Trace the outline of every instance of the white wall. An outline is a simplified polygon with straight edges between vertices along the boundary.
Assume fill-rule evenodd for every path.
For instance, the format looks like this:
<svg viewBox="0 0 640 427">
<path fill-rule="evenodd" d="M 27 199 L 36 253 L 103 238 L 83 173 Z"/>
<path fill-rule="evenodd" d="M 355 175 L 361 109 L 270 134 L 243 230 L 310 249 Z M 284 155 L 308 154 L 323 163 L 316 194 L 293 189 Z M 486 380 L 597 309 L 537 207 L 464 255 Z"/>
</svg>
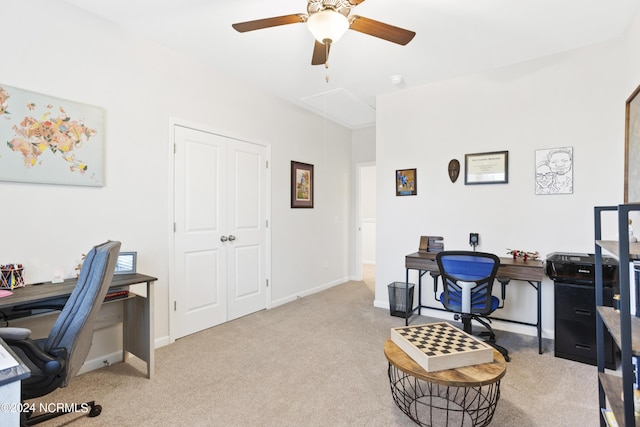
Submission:
<svg viewBox="0 0 640 427">
<path fill-rule="evenodd" d="M 593 206 L 623 203 L 624 125 L 625 100 L 640 81 L 640 74 L 636 59 L 640 41 L 637 18 L 627 38 L 492 71 L 429 85 L 381 97 L 377 101 L 377 137 L 378 202 L 376 306 L 388 307 L 387 284 L 405 278 L 404 255 L 417 251 L 420 235 L 443 235 L 446 249 L 467 249 L 469 232 L 480 233 L 480 250 L 506 256 L 507 248 L 540 252 L 542 258 L 554 251 L 593 252 Z M 534 190 L 534 150 L 572 145 L 574 152 L 574 190 L 572 195 L 536 196 Z M 509 184 L 464 186 L 464 154 L 509 150 Z M 526 283 L 510 285 L 507 304 L 499 316 L 535 322 L 535 291 Z M 404 168 L 418 168 L 418 195 L 413 197 L 395 197 L 392 171 Z M 553 337 L 553 283 L 547 279 L 543 284 L 543 326 L 545 335 Z M 457 182 L 452 185 L 447 174 L 448 161 L 459 159 L 463 169 Z M 533 334 L 535 328 L 498 325 L 502 327 Z M 431 291 L 425 301 L 437 307 Z M 426 279 L 428 289 L 432 289 L 432 280 Z M 413 274 L 410 281 L 417 284 L 417 276 Z"/>
<path fill-rule="evenodd" d="M 280 304 L 346 280 L 348 276 L 348 259 L 350 216 L 351 132 L 308 112 L 188 59 L 75 9 L 60 1 L 28 0 L 3 3 L 3 33 L 9 37 L 3 44 L 0 83 L 101 107 L 106 111 L 106 186 L 93 188 L 0 182 L 0 192 L 13 208 L 2 210 L 3 227 L 0 263 L 19 262 L 24 264 L 27 282 L 50 281 L 54 267 L 62 267 L 69 277 L 81 255 L 93 245 L 107 239 L 122 240 L 122 251 L 138 251 L 138 271 L 159 277 L 156 286 L 156 341 L 165 342 L 168 335 L 168 265 L 172 218 L 170 168 L 173 156 L 169 141 L 169 123 L 171 118 L 181 119 L 253 141 L 264 141 L 271 145 L 272 198 L 271 203 L 272 260 L 271 267 L 272 305 Z M 315 164 L 315 209 L 290 209 L 290 160 Z M 0 155 L 8 155 L 1 145 Z"/>
<path fill-rule="evenodd" d="M 376 158 L 376 127 L 369 127 L 353 131 L 352 137 L 352 148 L 351 155 L 353 162 L 358 163 L 375 162 Z"/>
<path fill-rule="evenodd" d="M 640 11 L 633 18 L 633 20 L 628 30 L 624 43 L 624 47 L 627 59 L 626 68 L 626 79 L 629 79 L 632 85 L 636 84 L 640 84 L 638 77 L 640 74 L 640 56 L 636 54 L 637 50 L 638 40 L 640 40 Z"/>
</svg>

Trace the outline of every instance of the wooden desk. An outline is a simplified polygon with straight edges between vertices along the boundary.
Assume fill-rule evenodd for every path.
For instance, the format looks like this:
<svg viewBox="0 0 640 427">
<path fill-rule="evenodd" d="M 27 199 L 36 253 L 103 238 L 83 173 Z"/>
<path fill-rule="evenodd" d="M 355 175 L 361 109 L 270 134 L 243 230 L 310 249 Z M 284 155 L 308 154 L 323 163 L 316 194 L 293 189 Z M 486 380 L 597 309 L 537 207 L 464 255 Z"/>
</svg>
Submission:
<svg viewBox="0 0 640 427">
<path fill-rule="evenodd" d="M 111 283 L 110 288 L 122 287 L 132 285 L 146 283 L 146 297 L 131 292 L 127 298 L 105 301 L 105 304 L 123 303 L 123 358 L 125 363 L 131 353 L 147 363 L 147 377 L 151 378 L 154 372 L 154 320 L 153 311 L 154 301 L 152 284 L 158 278 L 136 273 L 137 274 L 114 275 Z M 49 302 L 63 302 L 69 297 L 77 283 L 77 279 L 68 279 L 61 283 L 55 283 L 47 282 L 36 285 L 28 285 L 24 287 L 13 289 L 13 295 L 0 298 L 0 312 L 18 312 L 32 305 L 45 304 Z"/>
<path fill-rule="evenodd" d="M 503 357 L 498 351 L 494 350 L 494 362 L 474 365 L 434 372 L 427 372 L 389 338 L 384 345 L 384 353 L 389 363 L 388 372 L 392 395 L 397 406 L 416 423 L 423 426 L 446 425 L 465 425 L 468 421 L 473 426 L 488 426 L 491 421 L 500 396 L 500 381 L 506 372 L 506 363 Z"/>
<path fill-rule="evenodd" d="M 544 270 L 542 261 L 538 260 L 530 260 L 526 261 L 505 257 L 501 257 L 497 276 L 509 277 L 511 280 L 527 282 L 537 291 L 537 319 L 536 323 L 525 322 L 511 319 L 507 319 L 490 316 L 491 319 L 537 327 L 537 333 L 539 350 L 539 354 L 542 354 L 542 325 L 541 321 L 542 291 L 542 282 L 544 275 Z M 405 256 L 406 283 L 409 284 L 409 269 L 418 270 L 418 303 L 417 307 L 412 309 L 405 318 L 405 325 L 408 325 L 409 318 L 416 313 L 421 315 L 421 308 L 425 308 L 437 310 L 446 311 L 443 307 L 435 307 L 427 306 L 422 304 L 422 276 L 428 272 L 439 272 L 438 266 L 436 260 L 436 253 L 416 252 Z"/>
</svg>

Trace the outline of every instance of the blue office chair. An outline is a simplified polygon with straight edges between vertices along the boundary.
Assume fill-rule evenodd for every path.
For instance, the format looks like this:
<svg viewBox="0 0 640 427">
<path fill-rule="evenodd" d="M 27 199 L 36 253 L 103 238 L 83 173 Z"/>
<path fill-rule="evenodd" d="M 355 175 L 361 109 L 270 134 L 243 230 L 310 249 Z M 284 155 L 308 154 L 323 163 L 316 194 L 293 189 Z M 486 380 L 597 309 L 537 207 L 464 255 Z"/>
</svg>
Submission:
<svg viewBox="0 0 640 427">
<path fill-rule="evenodd" d="M 112 279 L 121 243 L 114 241 L 110 241 L 92 248 L 85 257 L 76 286 L 63 307 L 48 337 L 41 339 L 30 339 L 30 329 L 12 327 L 0 328 L 0 336 L 31 371 L 31 376 L 23 380 L 21 386 L 21 400 L 33 399 L 46 395 L 60 387 L 66 387 L 71 379 L 75 376 L 85 361 L 92 342 L 94 322 Z M 67 413 L 72 410 L 74 405 L 65 405 L 62 411 L 41 414 L 36 416 L 30 413 L 22 414 L 21 425 L 33 425 Z M 102 408 L 94 402 L 87 402 L 75 406 L 87 411 L 89 416 L 98 416 Z"/>
<path fill-rule="evenodd" d="M 491 320 L 487 317 L 497 309 L 502 307 L 498 298 L 492 295 L 493 286 L 500 263 L 499 258 L 493 254 L 480 252 L 462 251 L 442 251 L 435 256 L 443 282 L 444 290 L 439 298 L 446 309 L 455 313 L 454 320 L 462 320 L 464 332 L 472 334 L 472 319 L 484 326 L 488 330 L 480 335 L 487 336 L 487 342 L 499 351 L 509 361 L 508 350 L 496 344 L 493 330 L 490 325 Z M 503 281 L 503 300 L 505 282 Z"/>
</svg>

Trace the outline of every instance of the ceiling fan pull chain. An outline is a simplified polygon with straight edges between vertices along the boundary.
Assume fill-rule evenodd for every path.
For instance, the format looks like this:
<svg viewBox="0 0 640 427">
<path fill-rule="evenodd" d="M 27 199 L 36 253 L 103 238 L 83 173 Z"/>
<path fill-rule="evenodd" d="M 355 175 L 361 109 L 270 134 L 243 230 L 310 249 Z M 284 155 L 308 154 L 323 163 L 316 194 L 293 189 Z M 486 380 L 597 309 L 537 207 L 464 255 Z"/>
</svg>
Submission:
<svg viewBox="0 0 640 427">
<path fill-rule="evenodd" d="M 328 61 L 331 42 L 331 40 L 330 39 L 326 39 L 324 40 L 325 48 L 325 68 L 327 71 L 329 67 Z M 329 80 L 328 70 L 327 73 L 325 79 L 328 84 Z"/>
</svg>

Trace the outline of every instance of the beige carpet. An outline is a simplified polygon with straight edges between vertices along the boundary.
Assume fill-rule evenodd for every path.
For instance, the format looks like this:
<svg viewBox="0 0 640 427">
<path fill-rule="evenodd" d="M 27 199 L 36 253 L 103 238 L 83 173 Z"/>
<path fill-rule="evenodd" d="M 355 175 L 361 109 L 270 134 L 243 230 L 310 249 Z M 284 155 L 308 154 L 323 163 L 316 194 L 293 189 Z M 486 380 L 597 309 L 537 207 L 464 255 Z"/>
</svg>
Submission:
<svg viewBox="0 0 640 427">
<path fill-rule="evenodd" d="M 72 413 L 45 425 L 96 426 L 405 426 L 415 425 L 392 403 L 383 346 L 391 327 L 404 325 L 404 319 L 390 316 L 388 310 L 373 308 L 372 276 L 365 274 L 365 282 L 349 282 L 325 291 L 267 311 L 262 311 L 179 340 L 173 344 L 156 350 L 156 376 L 151 380 L 144 378 L 142 363 L 136 359 L 130 364 L 121 363 L 79 376 L 67 387 L 47 396 L 49 402 L 68 403 L 94 399 L 104 406 L 102 415 L 89 419 Z M 492 426 L 599 426 L 596 372 L 595 367 L 553 357 L 553 341 L 545 341 L 545 354 L 537 355 L 537 338 L 498 331 L 498 341 L 510 349 L 512 358 L 501 386 L 501 395 Z M 424 317 L 415 319 L 411 324 L 428 323 L 434 319 Z"/>
</svg>

